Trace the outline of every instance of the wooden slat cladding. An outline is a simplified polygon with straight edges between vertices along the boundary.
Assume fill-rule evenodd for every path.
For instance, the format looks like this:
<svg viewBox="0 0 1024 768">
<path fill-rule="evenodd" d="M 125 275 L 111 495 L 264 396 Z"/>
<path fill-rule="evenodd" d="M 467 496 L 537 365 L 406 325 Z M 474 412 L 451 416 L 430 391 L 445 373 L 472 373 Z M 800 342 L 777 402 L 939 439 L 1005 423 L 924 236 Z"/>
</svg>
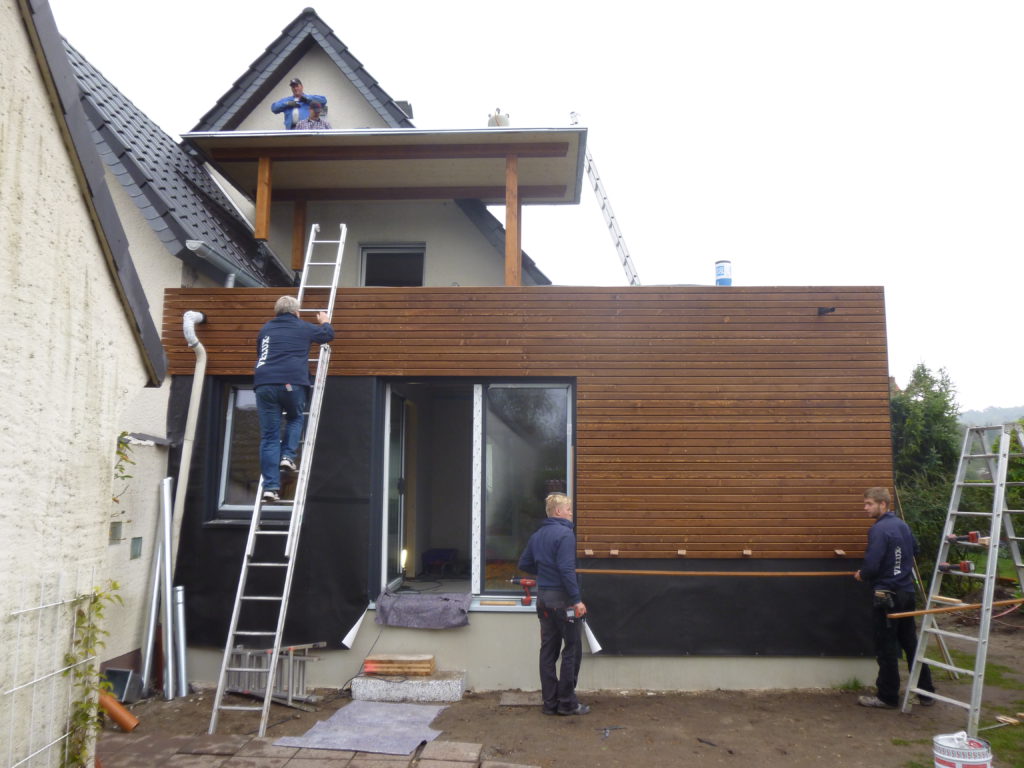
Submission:
<svg viewBox="0 0 1024 768">
<path fill-rule="evenodd" d="M 862 556 L 868 522 L 861 511 L 861 492 L 869 485 L 892 485 L 883 289 L 870 287 L 800 288 L 583 288 L 550 286 L 537 288 L 370 288 L 341 290 L 335 314 L 332 375 L 397 377 L 572 377 L 576 382 L 576 502 L 580 553 L 592 557 L 671 558 L 741 558 L 745 549 L 755 558 L 824 558 L 842 549 L 850 558 Z M 181 315 L 190 308 L 208 315 L 198 333 L 208 353 L 207 375 L 251 375 L 257 330 L 272 312 L 276 289 L 171 289 L 165 299 L 164 337 L 172 374 L 191 374 L 195 361 L 181 334 Z M 818 307 L 836 307 L 833 313 L 818 315 Z"/>
</svg>

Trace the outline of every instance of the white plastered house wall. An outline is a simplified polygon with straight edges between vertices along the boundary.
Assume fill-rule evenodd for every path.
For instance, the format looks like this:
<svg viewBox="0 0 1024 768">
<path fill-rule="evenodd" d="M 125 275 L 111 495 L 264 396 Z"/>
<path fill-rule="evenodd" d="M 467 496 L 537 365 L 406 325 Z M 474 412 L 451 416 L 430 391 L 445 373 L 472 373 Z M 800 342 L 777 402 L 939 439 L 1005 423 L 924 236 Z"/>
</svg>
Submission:
<svg viewBox="0 0 1024 768">
<path fill-rule="evenodd" d="M 107 549 L 107 566 L 119 585 L 124 604 L 112 606 L 108 611 L 108 635 L 103 655 L 104 660 L 115 659 L 143 647 L 154 549 L 159 540 L 160 508 L 159 484 L 167 474 L 168 447 L 158 442 L 130 444 L 130 458 L 136 463 L 125 468 L 131 478 L 117 484 L 114 490 L 120 502 L 110 504 L 110 522 L 121 522 L 121 540 L 110 540 Z M 170 253 L 114 175 L 105 168 L 107 184 L 126 235 L 138 274 L 148 300 L 151 314 L 158 326 L 162 319 L 164 289 L 168 287 L 202 287 L 216 285 L 213 281 L 197 273 Z M 149 388 L 127 393 L 127 400 L 118 431 L 165 438 L 170 385 L 169 377 L 159 388 Z M 132 538 L 141 538 L 139 557 L 131 558 Z"/>
<path fill-rule="evenodd" d="M 5 188 L 0 207 L 0 301 L 5 308 L 0 318 L 0 363 L 8 399 L 0 429 L 0 442 L 8 465 L 0 480 L 0 572 L 4 585 L 0 598 L 0 726 L 16 743 L 5 745 L 13 752 L 37 745 L 56 736 L 64 721 L 60 708 L 67 705 L 69 679 L 56 675 L 34 685 L 29 681 L 60 669 L 70 648 L 69 606 L 40 609 L 43 604 L 58 604 L 102 586 L 110 576 L 106 559 L 116 441 L 129 400 L 147 384 L 147 371 L 131 323 L 117 291 L 56 116 L 28 121 L 21 110 L 5 110 L 0 119 L 0 172 Z M 4 50 L 0 94 L 6 104 L 20 103 L 26 93 L 35 94 L 37 107 L 48 113 L 50 100 L 27 31 L 14 0 L 0 0 L 0 49 Z"/>
</svg>

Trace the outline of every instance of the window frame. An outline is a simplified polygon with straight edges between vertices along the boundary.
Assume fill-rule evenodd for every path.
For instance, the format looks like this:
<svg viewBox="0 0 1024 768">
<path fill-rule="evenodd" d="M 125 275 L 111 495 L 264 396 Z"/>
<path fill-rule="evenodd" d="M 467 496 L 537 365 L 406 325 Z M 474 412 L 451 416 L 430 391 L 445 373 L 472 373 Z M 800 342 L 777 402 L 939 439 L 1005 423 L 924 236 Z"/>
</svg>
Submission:
<svg viewBox="0 0 1024 768">
<path fill-rule="evenodd" d="M 418 284 L 410 285 L 404 287 L 422 287 L 425 283 L 426 261 L 426 242 L 413 242 L 409 243 L 360 244 L 359 287 L 384 287 L 373 285 L 367 285 L 368 260 L 375 255 L 399 254 L 408 253 L 416 253 L 420 259 L 420 280 Z"/>
</svg>

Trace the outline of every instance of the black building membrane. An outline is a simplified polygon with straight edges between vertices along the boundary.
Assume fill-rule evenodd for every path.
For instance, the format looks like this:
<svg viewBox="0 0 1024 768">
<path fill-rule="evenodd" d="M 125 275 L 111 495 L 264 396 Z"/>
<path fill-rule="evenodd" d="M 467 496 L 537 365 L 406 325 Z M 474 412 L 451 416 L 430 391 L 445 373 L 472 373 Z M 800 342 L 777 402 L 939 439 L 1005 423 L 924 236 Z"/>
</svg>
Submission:
<svg viewBox="0 0 1024 768">
<path fill-rule="evenodd" d="M 673 571 L 679 574 L 580 573 L 583 599 L 588 609 L 588 622 L 604 653 L 625 655 L 872 656 L 870 590 L 851 576 L 860 561 L 728 560 L 679 561 L 582 559 L 577 566 L 582 570 Z M 795 572 L 834 572 L 838 575 L 762 576 L 751 572 Z M 752 575 L 690 575 L 712 571 Z"/>
</svg>

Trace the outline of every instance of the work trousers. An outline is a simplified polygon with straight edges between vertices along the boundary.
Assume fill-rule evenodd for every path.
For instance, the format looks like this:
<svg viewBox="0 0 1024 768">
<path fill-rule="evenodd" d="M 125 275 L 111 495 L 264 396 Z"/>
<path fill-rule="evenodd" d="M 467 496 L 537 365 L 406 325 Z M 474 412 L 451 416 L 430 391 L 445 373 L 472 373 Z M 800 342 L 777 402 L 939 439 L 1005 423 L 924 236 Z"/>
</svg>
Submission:
<svg viewBox="0 0 1024 768">
<path fill-rule="evenodd" d="M 296 458 L 302 432 L 306 397 L 306 387 L 281 384 L 265 384 L 255 388 L 261 438 L 260 445 L 260 466 L 265 490 L 280 490 L 280 461 L 282 457 Z M 284 415 L 284 433 L 282 438 L 281 426 L 282 415 Z"/>
<path fill-rule="evenodd" d="M 894 594 L 894 608 L 890 609 L 885 606 L 874 606 L 873 611 L 875 652 L 879 670 L 876 682 L 878 699 L 896 707 L 899 703 L 900 676 L 899 669 L 899 661 L 901 649 L 906 659 L 908 669 L 912 667 L 917 647 L 915 617 L 889 619 L 886 613 L 910 611 L 915 610 L 915 594 L 911 592 L 899 592 Z M 917 687 L 926 691 L 935 692 L 928 665 L 922 665 Z"/>
<path fill-rule="evenodd" d="M 538 589 L 537 613 L 540 624 L 541 641 L 539 657 L 539 668 L 544 709 L 566 712 L 574 711 L 579 704 L 575 691 L 582 659 L 581 619 L 569 619 L 566 612 L 572 605 L 567 594 L 563 590 Z M 556 674 L 556 663 L 561 653 L 560 673 Z"/>
</svg>

